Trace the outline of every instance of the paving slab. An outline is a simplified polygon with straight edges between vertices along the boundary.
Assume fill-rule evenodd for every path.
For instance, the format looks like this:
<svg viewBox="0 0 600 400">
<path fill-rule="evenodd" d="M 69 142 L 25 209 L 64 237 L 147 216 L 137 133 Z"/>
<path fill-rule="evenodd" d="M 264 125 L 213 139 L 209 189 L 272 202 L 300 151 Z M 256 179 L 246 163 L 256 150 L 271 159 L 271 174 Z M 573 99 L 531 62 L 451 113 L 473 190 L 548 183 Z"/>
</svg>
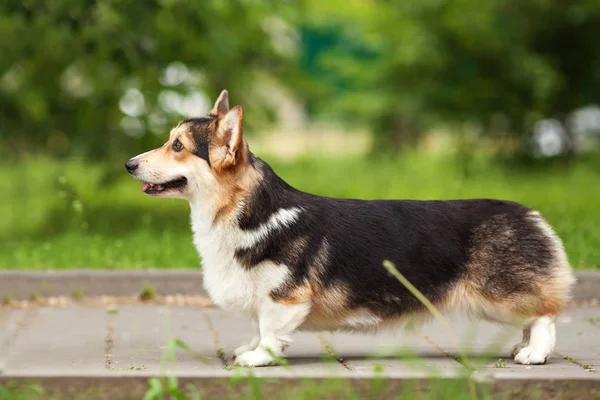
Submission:
<svg viewBox="0 0 600 400">
<path fill-rule="evenodd" d="M 555 351 L 560 357 L 564 357 L 572 363 L 592 372 L 600 373 L 600 308 L 583 308 L 571 310 L 557 319 L 557 345 Z"/>
<path fill-rule="evenodd" d="M 69 308 L 41 307 L 28 309 L 25 317 L 21 322 L 16 335 L 8 347 L 2 373 L 9 376 L 30 375 L 51 373 L 74 374 L 101 374 L 105 372 L 105 357 L 107 316 L 106 309 L 74 306 Z"/>
<path fill-rule="evenodd" d="M 16 337 L 19 328 L 27 312 L 24 310 L 8 309 L 0 309 L 0 374 L 2 374 L 6 365 L 6 360 L 12 343 Z"/>
<path fill-rule="evenodd" d="M 116 308 L 118 312 L 110 315 L 109 321 L 112 339 L 110 369 L 114 371 L 134 372 L 143 371 L 152 374 L 157 374 L 162 371 L 177 374 L 184 373 L 193 374 L 201 370 L 208 371 L 222 369 L 221 361 L 217 356 L 212 333 L 205 322 L 203 311 L 197 307 L 181 306 L 126 305 Z M 178 339 L 190 347 L 190 352 L 184 350 L 179 347 L 174 347 L 175 352 L 170 352 L 169 347 L 170 341 Z"/>
<path fill-rule="evenodd" d="M 352 385 L 367 385 L 365 380 L 381 377 L 387 381 L 421 381 L 429 378 L 462 379 L 469 370 L 456 359 L 459 353 L 455 343 L 436 320 L 414 331 L 400 330 L 371 334 L 325 333 L 298 332 L 288 352 L 288 365 L 253 369 L 231 368 L 233 350 L 252 338 L 252 324 L 248 318 L 228 313 L 214 307 L 149 304 L 117 304 L 112 312 L 99 305 L 69 305 L 65 307 L 36 306 L 21 310 L 0 308 L 0 381 L 11 379 L 35 380 L 56 388 L 68 388 L 106 387 L 105 395 L 111 385 L 124 385 L 139 394 L 148 378 L 173 373 L 182 381 L 221 391 L 233 377 L 253 376 L 278 380 L 280 385 L 297 385 L 304 379 L 350 378 Z M 600 328 L 596 322 L 600 315 L 600 308 L 570 309 L 557 320 L 558 347 L 546 366 L 516 366 L 509 357 L 509 350 L 520 338 L 519 328 L 508 329 L 496 324 L 458 319 L 451 320 L 451 328 L 461 344 L 472 356 L 471 361 L 476 371 L 474 376 L 481 382 L 506 382 L 510 389 L 510 382 L 549 382 L 559 388 L 577 382 L 590 393 L 596 385 L 600 388 L 600 375 L 596 368 L 600 362 Z M 190 350 L 176 349 L 174 362 L 166 368 L 160 364 L 170 339 L 179 338 Z M 505 363 L 495 364 L 500 357 Z M 109 398 L 94 395 L 88 398 Z"/>
</svg>

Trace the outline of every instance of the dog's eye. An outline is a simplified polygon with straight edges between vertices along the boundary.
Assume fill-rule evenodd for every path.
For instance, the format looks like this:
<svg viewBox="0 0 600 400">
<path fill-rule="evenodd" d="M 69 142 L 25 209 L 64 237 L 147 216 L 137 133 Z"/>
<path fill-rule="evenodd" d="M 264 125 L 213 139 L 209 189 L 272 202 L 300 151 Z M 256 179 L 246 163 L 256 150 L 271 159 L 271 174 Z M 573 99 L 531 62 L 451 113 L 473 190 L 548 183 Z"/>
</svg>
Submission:
<svg viewBox="0 0 600 400">
<path fill-rule="evenodd" d="M 183 144 L 179 141 L 181 140 L 177 139 L 173 142 L 173 150 L 177 152 L 183 150 Z"/>
</svg>

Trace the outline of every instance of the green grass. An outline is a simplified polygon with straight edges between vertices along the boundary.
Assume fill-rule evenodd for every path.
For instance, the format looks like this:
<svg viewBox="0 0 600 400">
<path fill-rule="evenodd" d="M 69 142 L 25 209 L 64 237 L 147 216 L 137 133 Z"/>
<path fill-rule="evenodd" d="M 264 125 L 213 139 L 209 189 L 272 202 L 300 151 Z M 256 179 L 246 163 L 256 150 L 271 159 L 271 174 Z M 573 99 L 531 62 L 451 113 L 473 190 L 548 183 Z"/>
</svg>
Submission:
<svg viewBox="0 0 600 400">
<path fill-rule="evenodd" d="M 4 195 L 0 199 L 0 268 L 56 269 L 79 268 L 198 268 L 199 259 L 192 244 L 188 206 L 185 201 L 148 198 L 140 192 L 140 184 L 126 174 L 121 162 L 102 165 L 87 163 L 81 160 L 56 161 L 40 158 L 9 165 L 0 165 L 0 189 Z M 479 156 L 469 161 L 467 175 L 455 156 L 415 152 L 404 154 L 393 159 L 341 158 L 329 159 L 309 158 L 293 162 L 283 162 L 268 158 L 277 173 L 294 186 L 302 190 L 332 197 L 364 198 L 445 199 L 487 197 L 518 201 L 541 211 L 564 240 L 571 262 L 575 268 L 600 268 L 600 163 L 591 156 L 567 169 L 559 165 L 530 168 L 502 165 Z"/>
<path fill-rule="evenodd" d="M 43 388 L 39 385 L 35 384 L 18 384 L 14 382 L 9 382 L 4 384 L 0 384 L 0 400 L 42 400 L 45 396 L 45 392 Z"/>
<path fill-rule="evenodd" d="M 346 379 L 336 378 L 318 382 L 308 379 L 303 380 L 285 389 L 285 398 L 293 400 L 322 399 L 330 399 L 359 400 L 393 398 L 400 400 L 451 400 L 462 399 L 466 400 L 491 399 L 489 392 L 485 387 L 478 388 L 478 397 L 470 396 L 465 381 L 460 379 L 447 380 L 433 377 L 424 382 L 419 383 L 412 381 L 405 382 L 400 390 L 384 379 L 373 378 L 366 389 L 358 390 Z M 231 378 L 229 384 L 222 391 L 229 400 L 257 400 L 275 398 L 280 398 L 282 393 L 281 382 L 249 376 Z M 148 389 L 143 398 L 145 400 L 198 400 L 211 398 L 203 390 L 192 385 L 180 385 L 176 377 L 169 376 L 160 378 L 149 378 Z M 93 388 L 89 388 L 89 393 L 84 392 L 75 394 L 60 392 L 52 393 L 37 384 L 0 384 L 0 400 L 32 400 L 105 398 Z M 135 371 L 144 370 L 146 366 L 131 366 L 118 371 Z M 521 398 L 541 398 L 537 392 L 538 396 L 524 396 Z"/>
</svg>

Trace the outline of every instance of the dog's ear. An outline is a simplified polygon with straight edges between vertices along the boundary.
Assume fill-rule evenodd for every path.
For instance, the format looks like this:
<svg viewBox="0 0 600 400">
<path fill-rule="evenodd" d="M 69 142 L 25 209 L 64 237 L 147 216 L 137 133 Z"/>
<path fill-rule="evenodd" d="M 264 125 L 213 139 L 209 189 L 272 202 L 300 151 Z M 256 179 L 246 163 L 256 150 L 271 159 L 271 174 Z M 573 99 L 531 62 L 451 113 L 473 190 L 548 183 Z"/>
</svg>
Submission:
<svg viewBox="0 0 600 400">
<path fill-rule="evenodd" d="M 220 118 L 224 116 L 228 113 L 229 109 L 229 105 L 228 94 L 227 90 L 223 90 L 216 101 L 214 106 L 210 113 L 210 115 L 216 116 Z"/>
<path fill-rule="evenodd" d="M 219 121 L 218 127 L 211 142 L 214 147 L 211 156 L 211 160 L 216 170 L 220 171 L 237 165 L 245 156 L 246 146 L 243 137 L 243 109 L 240 105 L 234 107 L 222 118 Z"/>
</svg>

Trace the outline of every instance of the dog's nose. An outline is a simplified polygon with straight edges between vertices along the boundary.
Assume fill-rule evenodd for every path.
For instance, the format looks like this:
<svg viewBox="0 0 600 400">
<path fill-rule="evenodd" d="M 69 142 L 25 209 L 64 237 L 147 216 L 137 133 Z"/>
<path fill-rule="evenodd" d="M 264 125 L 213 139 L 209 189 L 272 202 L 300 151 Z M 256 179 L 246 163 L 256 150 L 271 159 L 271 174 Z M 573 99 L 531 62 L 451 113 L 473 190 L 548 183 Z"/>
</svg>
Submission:
<svg viewBox="0 0 600 400">
<path fill-rule="evenodd" d="M 137 169 L 138 165 L 137 161 L 130 159 L 125 164 L 126 170 L 130 173 L 134 172 Z"/>
</svg>

